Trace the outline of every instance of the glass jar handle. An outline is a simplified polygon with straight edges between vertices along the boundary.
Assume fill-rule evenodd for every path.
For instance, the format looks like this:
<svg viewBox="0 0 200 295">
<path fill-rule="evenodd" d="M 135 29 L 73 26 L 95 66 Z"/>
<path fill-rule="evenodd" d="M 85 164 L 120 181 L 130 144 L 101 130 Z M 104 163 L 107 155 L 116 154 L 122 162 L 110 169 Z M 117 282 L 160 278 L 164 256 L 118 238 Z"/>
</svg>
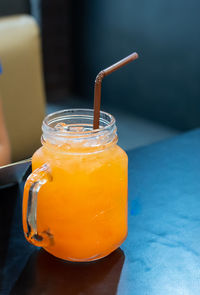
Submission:
<svg viewBox="0 0 200 295">
<path fill-rule="evenodd" d="M 49 231 L 45 229 L 42 233 L 38 233 L 37 222 L 37 208 L 38 194 L 42 186 L 48 182 L 52 181 L 52 176 L 50 172 L 50 168 L 48 164 L 45 164 L 33 171 L 29 176 L 25 184 L 24 190 L 23 203 L 23 225 L 25 236 L 28 241 L 36 246 L 40 246 L 41 247 L 49 245 L 53 243 L 53 237 Z"/>
</svg>

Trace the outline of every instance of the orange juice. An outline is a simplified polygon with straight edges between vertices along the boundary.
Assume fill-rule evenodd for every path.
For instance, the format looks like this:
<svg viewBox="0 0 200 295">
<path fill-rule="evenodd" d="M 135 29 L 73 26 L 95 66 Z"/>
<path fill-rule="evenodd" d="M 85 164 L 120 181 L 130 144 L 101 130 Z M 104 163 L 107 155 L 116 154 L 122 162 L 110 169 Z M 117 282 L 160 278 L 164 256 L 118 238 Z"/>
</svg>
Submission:
<svg viewBox="0 0 200 295">
<path fill-rule="evenodd" d="M 35 170 L 45 164 L 47 165 L 51 180 L 42 185 L 37 196 L 37 232 L 41 237 L 45 232 L 49 242 L 45 244 L 41 244 L 48 252 L 62 259 L 76 261 L 88 261 L 98 259 L 107 255 L 120 246 L 126 237 L 127 233 L 127 169 L 128 161 L 126 153 L 116 144 L 116 133 L 109 142 L 104 141 L 105 134 L 103 134 L 101 138 L 97 140 L 95 145 L 91 144 L 92 140 L 88 135 L 81 140 L 75 143 L 69 140 L 67 142 L 45 141 L 42 147 L 35 152 L 32 159 L 32 167 L 36 174 L 28 179 L 24 192 L 23 218 L 24 230 L 26 235 L 27 229 L 27 212 L 29 189 L 33 182 L 37 183 L 41 175 Z M 28 240 L 34 244 L 32 236 L 25 235 Z M 78 135 L 73 138 L 77 139 Z"/>
</svg>

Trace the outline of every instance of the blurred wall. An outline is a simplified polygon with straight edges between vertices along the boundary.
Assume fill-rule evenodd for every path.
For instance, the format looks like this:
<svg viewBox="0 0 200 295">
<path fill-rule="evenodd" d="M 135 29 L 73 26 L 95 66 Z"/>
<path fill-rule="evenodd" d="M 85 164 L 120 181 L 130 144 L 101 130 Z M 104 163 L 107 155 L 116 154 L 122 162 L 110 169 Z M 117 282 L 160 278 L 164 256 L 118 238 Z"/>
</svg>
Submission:
<svg viewBox="0 0 200 295">
<path fill-rule="evenodd" d="M 70 91 L 70 87 L 73 79 L 72 53 L 72 27 L 71 4 L 72 1 L 60 0 L 53 1 L 45 0 L 41 0 L 41 27 L 42 35 L 43 53 L 43 57 L 45 80 L 46 87 L 48 100 L 55 101 L 61 97 L 68 95 Z"/>
<path fill-rule="evenodd" d="M 10 15 L 17 14 L 29 13 L 30 11 L 30 7 L 29 0 L 0 0 L 0 16 Z"/>
<path fill-rule="evenodd" d="M 139 60 L 104 79 L 102 86 L 102 103 L 115 104 L 129 111 L 155 121 L 183 130 L 199 126 L 200 122 L 200 25 L 199 13 L 200 9 L 200 0 L 194 0 L 133 0 L 107 0 L 86 0 L 85 5 L 85 22 L 79 25 L 83 36 L 84 43 L 78 45 L 83 56 L 82 69 L 80 76 L 82 80 L 80 91 L 85 97 L 91 97 L 93 93 L 93 83 L 96 75 L 99 71 L 134 51 L 138 52 L 140 56 Z"/>
</svg>

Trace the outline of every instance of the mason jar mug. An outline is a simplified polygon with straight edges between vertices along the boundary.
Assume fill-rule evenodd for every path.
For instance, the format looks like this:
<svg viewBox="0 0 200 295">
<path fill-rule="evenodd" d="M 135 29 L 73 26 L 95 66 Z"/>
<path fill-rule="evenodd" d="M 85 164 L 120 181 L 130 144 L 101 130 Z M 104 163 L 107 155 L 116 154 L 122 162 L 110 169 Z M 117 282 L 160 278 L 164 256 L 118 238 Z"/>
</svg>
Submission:
<svg viewBox="0 0 200 295">
<path fill-rule="evenodd" d="M 72 109 L 56 112 L 47 116 L 44 120 L 42 126 L 42 147 L 35 152 L 32 158 L 32 173 L 27 179 L 24 190 L 23 203 L 23 227 L 26 239 L 34 245 L 43 247 L 47 251 L 57 257 L 72 261 L 91 261 L 104 257 L 120 246 L 127 236 L 127 197 L 128 159 L 126 154 L 117 144 L 117 131 L 115 119 L 111 114 L 100 112 L 100 129 L 93 129 L 93 110 L 77 109 Z"/>
</svg>

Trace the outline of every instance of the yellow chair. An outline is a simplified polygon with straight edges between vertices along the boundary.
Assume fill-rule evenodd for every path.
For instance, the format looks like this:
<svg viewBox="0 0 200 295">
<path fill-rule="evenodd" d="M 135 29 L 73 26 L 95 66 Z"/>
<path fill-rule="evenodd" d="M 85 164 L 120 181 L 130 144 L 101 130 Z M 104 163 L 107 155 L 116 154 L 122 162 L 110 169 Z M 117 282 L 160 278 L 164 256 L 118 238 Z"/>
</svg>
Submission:
<svg viewBox="0 0 200 295">
<path fill-rule="evenodd" d="M 3 107 L 6 124 L 11 144 L 12 158 L 13 161 L 21 160 L 32 155 L 35 150 L 40 146 L 41 124 L 45 114 L 45 100 L 43 76 L 41 60 L 40 33 L 37 24 L 31 16 L 25 15 L 17 15 L 19 16 L 4 17 L 0 18 L 0 61 L 2 65 L 3 71 L 2 75 L 0 77 L 0 95 L 3 103 Z"/>
</svg>

